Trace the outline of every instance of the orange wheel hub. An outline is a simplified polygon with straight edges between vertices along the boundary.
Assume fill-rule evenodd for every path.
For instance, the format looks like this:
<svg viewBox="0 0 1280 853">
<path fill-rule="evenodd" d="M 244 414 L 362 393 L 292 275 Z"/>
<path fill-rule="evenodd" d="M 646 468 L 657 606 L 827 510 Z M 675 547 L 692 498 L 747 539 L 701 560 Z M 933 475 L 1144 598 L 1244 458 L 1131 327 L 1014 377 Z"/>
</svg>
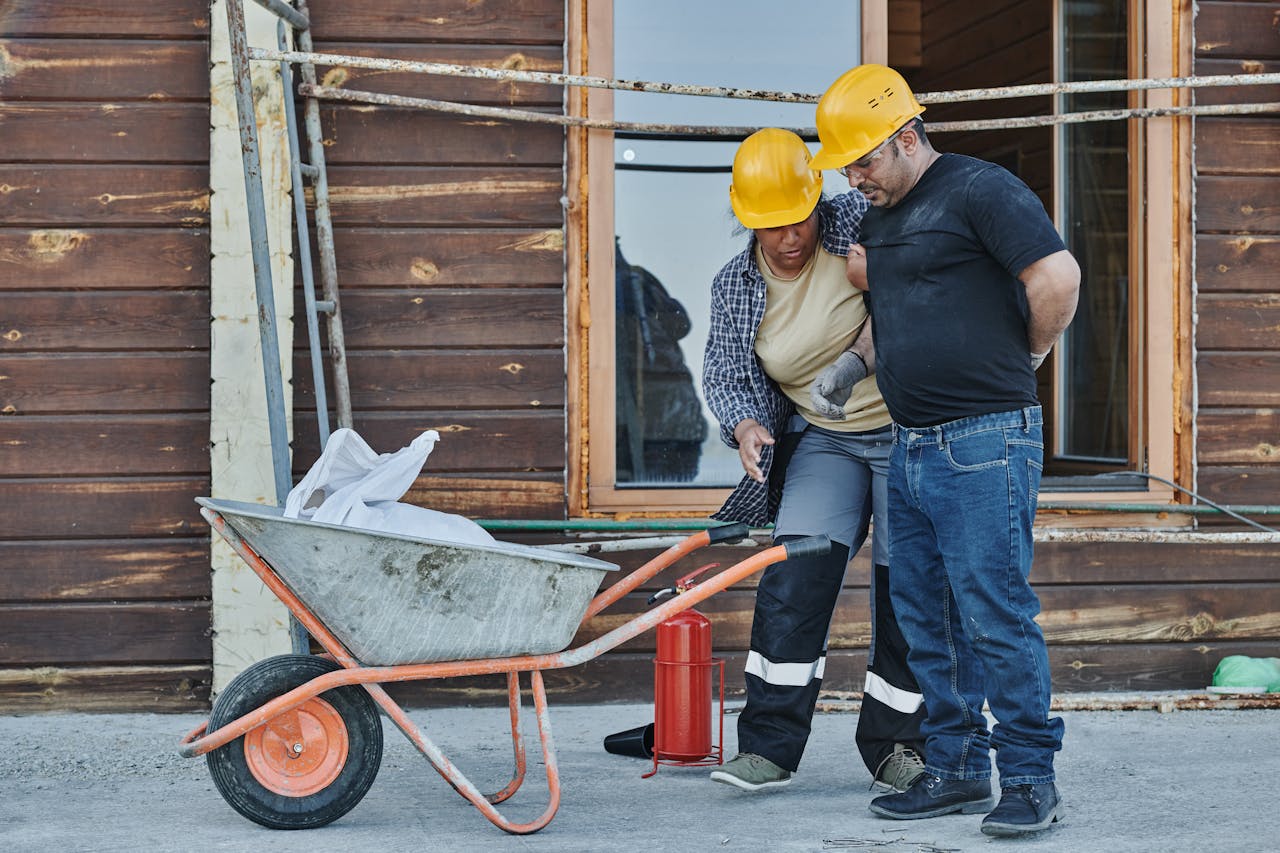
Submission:
<svg viewBox="0 0 1280 853">
<path fill-rule="evenodd" d="M 248 767 L 256 779 L 267 789 L 284 796 L 303 797 L 323 790 L 337 778 L 345 764 L 349 747 L 348 732 L 341 716 L 325 699 L 313 698 L 294 710 L 281 715 L 244 735 L 245 756 Z"/>
</svg>

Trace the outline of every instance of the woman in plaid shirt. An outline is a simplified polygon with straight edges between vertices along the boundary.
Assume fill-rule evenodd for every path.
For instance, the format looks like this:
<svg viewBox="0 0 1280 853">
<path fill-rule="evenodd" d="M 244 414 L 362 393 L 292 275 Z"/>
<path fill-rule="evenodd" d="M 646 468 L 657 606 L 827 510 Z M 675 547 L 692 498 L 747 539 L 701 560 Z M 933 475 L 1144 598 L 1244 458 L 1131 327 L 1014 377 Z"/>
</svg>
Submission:
<svg viewBox="0 0 1280 853">
<path fill-rule="evenodd" d="M 809 169 L 809 152 L 802 139 L 790 132 L 769 127 L 744 140 L 735 157 L 730 198 L 737 219 L 749 232 L 748 247 L 724 266 L 712 283 L 711 326 L 704 359 L 703 390 L 726 444 L 737 449 L 746 475 L 714 518 L 760 526 L 774 521 L 775 542 L 826 533 L 834 546 L 827 557 L 792 559 L 767 569 L 759 581 L 746 674 L 747 704 L 738 721 L 738 755 L 710 777 L 749 791 L 789 784 L 804 749 L 824 671 L 826 638 L 848 559 L 864 542 L 874 510 L 873 640 L 856 741 L 869 770 L 882 786 L 902 791 L 923 770 L 919 724 L 923 715 L 919 692 L 906 665 L 906 648 L 888 600 L 885 472 L 891 440 L 890 417 L 868 368 L 875 363 L 864 295 L 850 286 L 845 254 L 859 238 L 859 225 L 868 204 L 860 192 L 822 198 L 822 175 Z"/>
</svg>

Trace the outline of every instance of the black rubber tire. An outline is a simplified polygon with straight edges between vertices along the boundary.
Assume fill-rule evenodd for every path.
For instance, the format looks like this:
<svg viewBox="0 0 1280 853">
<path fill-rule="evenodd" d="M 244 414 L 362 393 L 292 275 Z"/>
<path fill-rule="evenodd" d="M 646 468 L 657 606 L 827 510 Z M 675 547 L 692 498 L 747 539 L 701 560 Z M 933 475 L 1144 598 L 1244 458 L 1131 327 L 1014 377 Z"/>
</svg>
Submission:
<svg viewBox="0 0 1280 853">
<path fill-rule="evenodd" d="M 338 819 L 357 805 L 370 788 L 380 767 L 384 737 L 376 703 L 361 686 L 349 686 L 329 690 L 320 696 L 338 712 L 347 731 L 348 755 L 339 775 L 325 788 L 309 795 L 298 797 L 282 795 L 267 788 L 255 777 L 246 760 L 243 736 L 205 755 L 215 785 L 226 801 L 244 817 L 272 829 L 304 829 L 320 827 Z M 318 657 L 299 655 L 281 655 L 255 663 L 233 679 L 214 701 L 207 728 L 211 732 L 320 675 L 339 669 L 337 663 Z"/>
</svg>

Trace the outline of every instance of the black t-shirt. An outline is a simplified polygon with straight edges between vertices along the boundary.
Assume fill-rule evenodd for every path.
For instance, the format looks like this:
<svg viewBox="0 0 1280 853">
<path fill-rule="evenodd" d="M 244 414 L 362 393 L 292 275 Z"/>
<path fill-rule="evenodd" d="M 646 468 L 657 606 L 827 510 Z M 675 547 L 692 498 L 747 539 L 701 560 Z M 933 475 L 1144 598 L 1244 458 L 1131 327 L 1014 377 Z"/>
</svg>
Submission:
<svg viewBox="0 0 1280 853">
<path fill-rule="evenodd" d="M 862 232 L 866 249 L 879 387 L 895 422 L 910 427 L 931 426 L 964 417 L 1014 410 L 1037 404 L 1036 383 L 1027 341 L 1028 310 L 1024 286 L 1016 276 L 1033 263 L 1065 247 L 1037 196 L 1020 180 L 999 166 L 962 155 L 942 154 L 898 204 L 890 208 L 872 207 L 864 217 Z"/>
</svg>

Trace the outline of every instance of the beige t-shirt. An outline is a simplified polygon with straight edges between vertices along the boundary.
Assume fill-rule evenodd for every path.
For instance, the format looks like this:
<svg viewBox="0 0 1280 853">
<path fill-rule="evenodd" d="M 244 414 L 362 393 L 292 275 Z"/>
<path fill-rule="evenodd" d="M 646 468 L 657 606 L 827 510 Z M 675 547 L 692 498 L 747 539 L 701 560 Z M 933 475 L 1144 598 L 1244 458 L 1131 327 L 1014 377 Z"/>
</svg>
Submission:
<svg viewBox="0 0 1280 853">
<path fill-rule="evenodd" d="M 819 245 L 814 256 L 794 280 L 773 275 L 757 243 L 754 257 L 767 286 L 766 312 L 756 334 L 755 349 L 766 374 L 774 380 L 807 422 L 839 432 L 862 432 L 887 426 L 891 421 L 873 374 L 857 384 L 845 406 L 846 420 L 829 420 L 812 409 L 809 389 L 817 374 L 850 346 L 868 317 L 861 292 L 851 286 L 846 277 L 846 259 L 829 253 Z"/>
</svg>

